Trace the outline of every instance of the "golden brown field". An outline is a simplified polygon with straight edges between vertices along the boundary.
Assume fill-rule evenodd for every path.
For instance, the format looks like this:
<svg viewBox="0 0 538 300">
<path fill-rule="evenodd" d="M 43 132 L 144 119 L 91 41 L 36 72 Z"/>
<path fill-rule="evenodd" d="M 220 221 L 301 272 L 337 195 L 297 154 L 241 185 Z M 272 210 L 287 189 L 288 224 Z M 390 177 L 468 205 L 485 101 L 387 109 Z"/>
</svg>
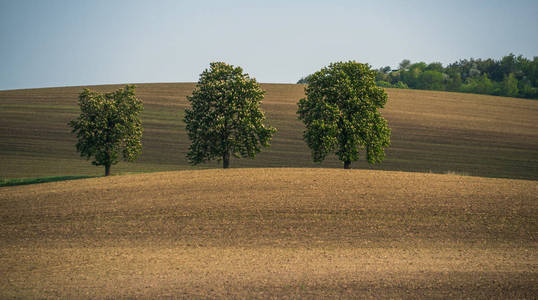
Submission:
<svg viewBox="0 0 538 300">
<path fill-rule="evenodd" d="M 200 298 L 210 297 L 247 298 L 337 298 L 535 298 L 538 293 L 538 245 L 537 241 L 538 185 L 537 181 L 484 178 L 465 176 L 364 170 L 260 168 L 254 169 L 204 170 L 130 175 L 0 188 L 0 298 L 148 298 L 171 297 Z"/>
<path fill-rule="evenodd" d="M 387 89 L 389 96 L 388 104 L 383 113 L 392 129 L 392 145 L 384 162 L 372 169 L 411 171 L 440 173 L 453 172 L 475 176 L 538 179 L 538 101 L 480 95 L 429 91 Z M 75 149 L 75 139 L 66 123 L 78 115 L 77 98 L 83 87 L 58 88 L 0 91 L 0 178 L 88 175 L 102 175 L 103 170 L 80 158 Z M 138 84 L 137 94 L 145 102 L 145 110 L 142 115 L 144 130 L 143 153 L 139 160 L 133 164 L 121 163 L 111 169 L 114 173 L 158 171 L 190 169 L 185 157 L 189 144 L 182 120 L 187 102 L 185 96 L 191 94 L 194 83 L 165 83 L 159 84 Z M 304 85 L 286 84 L 261 84 L 267 92 L 262 106 L 270 124 L 279 130 L 275 135 L 271 146 L 254 159 L 231 160 L 231 167 L 342 167 L 341 163 L 332 158 L 320 165 L 312 163 L 309 150 L 302 139 L 303 125 L 296 117 L 297 101 L 304 96 Z M 110 91 L 122 85 L 90 87 L 100 91 Z M 369 169 L 363 157 L 361 161 L 353 164 L 353 168 Z M 208 163 L 199 168 L 219 167 L 217 163 Z"/>
</svg>

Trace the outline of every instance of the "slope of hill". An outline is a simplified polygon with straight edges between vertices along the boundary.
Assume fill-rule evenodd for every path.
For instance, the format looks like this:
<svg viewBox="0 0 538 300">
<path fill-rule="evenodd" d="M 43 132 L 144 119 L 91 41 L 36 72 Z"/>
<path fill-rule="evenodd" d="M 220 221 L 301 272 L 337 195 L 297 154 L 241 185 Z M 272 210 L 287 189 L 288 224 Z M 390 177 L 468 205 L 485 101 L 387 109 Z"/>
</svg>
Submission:
<svg viewBox="0 0 538 300">
<path fill-rule="evenodd" d="M 256 169 L 204 170 L 130 175 L 0 188 L 0 298 L 156 298 L 160 297 L 295 298 L 301 297 L 330 298 L 534 298 L 538 292 L 537 196 L 538 184 L 534 181 L 366 170 L 260 168 Z"/>
<path fill-rule="evenodd" d="M 538 179 L 538 101 L 468 94 L 410 90 L 387 89 L 389 96 L 388 104 L 383 112 L 392 130 L 392 145 L 384 162 L 372 169 L 415 171 L 440 173 L 453 172 L 479 176 Z M 77 99 L 82 87 L 56 88 L 0 91 L 0 178 L 82 175 L 101 175 L 103 171 L 80 158 L 75 150 L 75 138 L 66 124 L 78 114 Z M 194 83 L 165 83 L 159 84 L 138 84 L 137 93 L 146 106 L 141 118 L 145 129 L 143 140 L 143 154 L 137 162 L 130 164 L 122 163 L 112 168 L 112 172 L 135 172 L 191 169 L 185 158 L 189 143 L 182 120 L 187 102 L 185 96 L 191 93 Z M 231 160 L 231 167 L 341 167 L 341 163 L 332 158 L 320 165 L 312 163 L 309 150 L 302 140 L 303 125 L 296 117 L 297 101 L 304 96 L 304 85 L 282 84 L 262 84 L 267 93 L 263 105 L 269 123 L 278 129 L 271 146 L 254 159 Z M 100 91 L 111 91 L 121 85 L 90 87 Z M 353 168 L 370 168 L 363 160 L 359 163 L 353 163 Z M 196 168 L 209 168 L 218 167 L 218 163 L 209 163 Z"/>
</svg>

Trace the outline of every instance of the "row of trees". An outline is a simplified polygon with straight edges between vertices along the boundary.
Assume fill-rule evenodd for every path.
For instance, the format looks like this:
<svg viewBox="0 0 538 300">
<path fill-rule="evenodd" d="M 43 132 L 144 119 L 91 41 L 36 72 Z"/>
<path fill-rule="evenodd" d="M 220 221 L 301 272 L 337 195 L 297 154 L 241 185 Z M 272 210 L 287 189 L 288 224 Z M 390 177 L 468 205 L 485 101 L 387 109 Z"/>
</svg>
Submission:
<svg viewBox="0 0 538 300">
<path fill-rule="evenodd" d="M 387 103 L 387 95 L 383 89 L 375 85 L 376 72 L 367 65 L 351 61 L 334 63 L 311 75 L 309 85 L 305 89 L 306 97 L 299 100 L 297 115 L 305 124 L 304 138 L 311 150 L 314 162 L 322 162 L 330 153 L 335 153 L 344 164 L 344 168 L 350 168 L 351 162 L 359 159 L 359 153 L 364 149 L 368 163 L 380 163 L 384 158 L 384 149 L 390 145 L 390 129 L 378 110 Z M 228 168 L 231 156 L 239 158 L 252 158 L 269 144 L 276 129 L 264 124 L 265 116 L 260 107 L 264 92 L 254 78 L 250 78 L 240 67 L 235 67 L 222 62 L 210 63 L 210 68 L 203 71 L 192 95 L 187 97 L 192 107 L 186 109 L 184 119 L 191 144 L 187 156 L 190 163 L 194 165 L 217 159 L 223 163 L 223 168 Z M 110 175 L 110 167 L 118 162 L 122 156 L 125 161 L 135 160 L 141 151 L 142 128 L 139 115 L 142 110 L 142 102 L 135 96 L 134 86 L 130 85 L 111 93 L 100 94 L 86 89 L 79 95 L 80 117 L 68 123 L 78 138 L 77 149 L 84 158 L 93 158 L 92 164 L 105 166 L 105 175 Z"/>
<path fill-rule="evenodd" d="M 427 64 L 423 62 L 412 63 L 406 59 L 399 64 L 399 69 L 395 70 L 388 66 L 377 69 L 376 78 L 376 84 L 381 87 L 404 88 L 431 90 L 463 92 L 525 98 L 538 99 L 538 57 L 536 56 L 531 60 L 519 55 L 510 54 L 499 60 L 489 59 L 466 59 L 455 62 L 445 67 L 439 62 Z M 309 83 L 311 75 L 300 79 L 297 83 Z"/>
<path fill-rule="evenodd" d="M 489 59 L 464 59 L 444 67 L 441 63 L 436 62 L 428 64 L 422 62 L 412 63 L 408 60 L 403 60 L 400 64 L 398 70 L 393 70 L 389 67 L 384 67 L 377 70 L 376 81 L 379 86 L 388 87 L 421 89 L 428 90 L 453 91 L 514 97 L 538 99 L 538 57 L 536 56 L 531 60 L 519 55 L 510 54 L 499 60 Z"/>
</svg>

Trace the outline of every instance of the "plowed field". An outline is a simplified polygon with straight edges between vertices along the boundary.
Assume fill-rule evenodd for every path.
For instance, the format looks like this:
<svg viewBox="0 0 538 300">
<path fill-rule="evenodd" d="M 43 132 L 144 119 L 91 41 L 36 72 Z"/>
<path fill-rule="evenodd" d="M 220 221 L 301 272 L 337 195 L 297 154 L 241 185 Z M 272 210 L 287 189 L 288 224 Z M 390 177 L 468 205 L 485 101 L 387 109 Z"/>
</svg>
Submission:
<svg viewBox="0 0 538 300">
<path fill-rule="evenodd" d="M 530 179 L 538 180 L 538 101 L 470 94 L 411 90 L 387 89 L 389 96 L 388 104 L 382 112 L 392 129 L 392 144 L 383 163 L 371 168 L 376 169 L 441 173 L 452 172 L 476 176 Z M 77 98 L 83 87 L 58 88 L 0 91 L 0 179 L 7 178 L 89 175 L 102 175 L 105 171 L 92 165 L 88 161 L 81 159 L 75 149 L 76 140 L 66 123 L 78 115 Z M 186 96 L 192 93 L 193 83 L 170 83 L 166 84 L 138 84 L 137 95 L 143 100 L 145 107 L 142 117 L 144 130 L 142 155 L 134 164 L 120 163 L 112 168 L 113 173 L 160 171 L 192 169 L 185 158 L 189 144 L 182 119 L 187 103 Z M 322 167 L 341 168 L 343 164 L 332 157 L 320 165 L 312 163 L 309 149 L 301 138 L 305 127 L 297 118 L 297 101 L 304 96 L 304 85 L 286 84 L 261 84 L 266 93 L 262 106 L 266 113 L 268 123 L 277 128 L 271 147 L 265 150 L 254 159 L 231 160 L 231 167 Z M 362 155 L 361 161 L 352 164 L 353 168 L 370 169 Z M 122 85 L 90 87 L 99 91 L 111 91 Z M 218 163 L 207 163 L 197 168 L 218 168 Z"/>
<path fill-rule="evenodd" d="M 295 298 L 299 297 L 392 298 L 535 298 L 538 293 L 538 197 L 538 183 L 533 181 L 367 170 L 261 168 L 255 169 L 203 170 L 130 175 L 0 188 L 0 298 L 155 298 L 162 297 Z"/>
</svg>

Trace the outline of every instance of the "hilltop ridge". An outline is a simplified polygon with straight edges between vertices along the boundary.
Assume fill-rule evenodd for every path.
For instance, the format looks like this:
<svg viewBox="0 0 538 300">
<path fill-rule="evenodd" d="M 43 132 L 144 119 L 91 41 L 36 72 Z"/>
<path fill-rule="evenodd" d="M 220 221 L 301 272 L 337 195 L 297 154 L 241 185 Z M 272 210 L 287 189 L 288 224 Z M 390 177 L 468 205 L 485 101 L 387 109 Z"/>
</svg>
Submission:
<svg viewBox="0 0 538 300">
<path fill-rule="evenodd" d="M 538 114 L 538 101 L 461 93 L 396 89 L 387 89 L 390 101 L 382 112 L 392 130 L 392 145 L 388 149 L 385 161 L 381 165 L 369 166 L 363 159 L 351 165 L 355 168 L 412 171 L 440 173 L 453 172 L 477 176 L 538 179 L 538 124 L 535 119 Z M 39 89 L 0 91 L 0 178 L 82 175 L 98 175 L 103 171 L 80 158 L 75 149 L 75 139 L 66 123 L 78 115 L 77 98 L 83 87 L 64 87 Z M 183 113 L 188 104 L 186 98 L 193 90 L 195 83 L 155 83 L 151 84 L 137 84 L 137 95 L 143 100 L 145 109 L 141 116 L 144 128 L 143 153 L 136 163 L 121 163 L 113 167 L 112 173 L 158 171 L 192 169 L 185 157 L 189 143 L 184 127 Z M 266 113 L 267 122 L 278 129 L 269 148 L 264 150 L 254 160 L 244 159 L 232 159 L 231 167 L 317 167 L 340 168 L 342 164 L 333 157 L 320 164 L 312 163 L 309 150 L 302 139 L 303 125 L 297 118 L 297 101 L 304 96 L 304 85 L 286 84 L 261 84 L 266 93 L 262 106 Z M 90 86 L 97 91 L 110 91 L 123 85 Z M 208 163 L 195 168 L 218 168 L 218 163 Z"/>
</svg>

